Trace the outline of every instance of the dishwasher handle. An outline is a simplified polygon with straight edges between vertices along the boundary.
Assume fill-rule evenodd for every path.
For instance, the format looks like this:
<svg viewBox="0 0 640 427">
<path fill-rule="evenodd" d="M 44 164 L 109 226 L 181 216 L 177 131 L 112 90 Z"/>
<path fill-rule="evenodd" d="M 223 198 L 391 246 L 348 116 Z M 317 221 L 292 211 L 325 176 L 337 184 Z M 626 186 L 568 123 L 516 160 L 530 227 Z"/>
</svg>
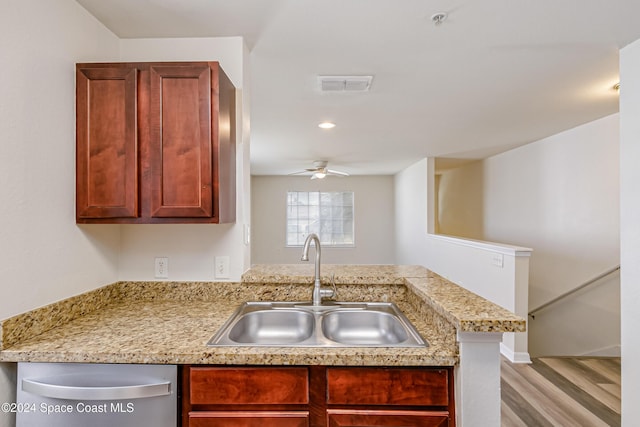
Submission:
<svg viewBox="0 0 640 427">
<path fill-rule="evenodd" d="M 115 400 L 147 398 L 170 395 L 171 393 L 171 385 L 170 381 L 163 381 L 154 383 L 118 386 L 99 386 L 93 387 L 52 384 L 32 379 L 26 379 L 22 378 L 22 390 L 26 392 L 45 397 L 57 399 L 76 400 L 80 401 L 87 400 Z"/>
</svg>

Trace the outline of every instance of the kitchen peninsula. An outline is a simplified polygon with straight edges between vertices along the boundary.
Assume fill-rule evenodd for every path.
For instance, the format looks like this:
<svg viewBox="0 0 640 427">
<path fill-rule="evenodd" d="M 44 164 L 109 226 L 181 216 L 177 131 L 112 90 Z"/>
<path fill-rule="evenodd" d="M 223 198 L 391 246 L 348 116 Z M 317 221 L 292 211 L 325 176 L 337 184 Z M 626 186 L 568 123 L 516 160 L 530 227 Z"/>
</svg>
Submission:
<svg viewBox="0 0 640 427">
<path fill-rule="evenodd" d="M 256 265 L 244 274 L 240 283 L 226 282 L 120 282 L 4 320 L 2 324 L 0 361 L 113 363 L 199 365 L 358 366 L 455 367 L 455 397 L 458 426 L 467 427 L 474 425 L 474 420 L 483 419 L 483 426 L 493 426 L 493 418 L 499 419 L 499 343 L 503 332 L 525 331 L 525 320 L 420 266 L 366 265 L 324 265 L 322 280 L 326 283 L 334 275 L 340 301 L 384 301 L 395 302 L 430 345 L 424 348 L 355 347 L 351 348 L 227 347 L 207 347 L 206 343 L 240 304 L 246 301 L 308 301 L 311 295 L 313 266 L 297 265 Z"/>
</svg>

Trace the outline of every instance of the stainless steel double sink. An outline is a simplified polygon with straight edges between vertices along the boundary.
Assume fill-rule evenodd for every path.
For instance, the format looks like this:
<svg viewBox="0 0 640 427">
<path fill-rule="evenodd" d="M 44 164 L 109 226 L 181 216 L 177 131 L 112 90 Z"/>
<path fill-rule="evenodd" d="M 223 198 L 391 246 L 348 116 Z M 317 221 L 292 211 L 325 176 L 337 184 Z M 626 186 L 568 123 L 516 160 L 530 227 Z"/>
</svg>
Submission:
<svg viewBox="0 0 640 427">
<path fill-rule="evenodd" d="M 282 302 L 247 302 L 242 304 L 222 327 L 208 342 L 208 346 L 260 346 L 283 347 L 425 347 L 429 344 L 421 337 L 414 327 L 395 304 L 379 302 L 356 303 L 350 302 L 328 302 L 315 306 L 310 303 Z"/>
</svg>

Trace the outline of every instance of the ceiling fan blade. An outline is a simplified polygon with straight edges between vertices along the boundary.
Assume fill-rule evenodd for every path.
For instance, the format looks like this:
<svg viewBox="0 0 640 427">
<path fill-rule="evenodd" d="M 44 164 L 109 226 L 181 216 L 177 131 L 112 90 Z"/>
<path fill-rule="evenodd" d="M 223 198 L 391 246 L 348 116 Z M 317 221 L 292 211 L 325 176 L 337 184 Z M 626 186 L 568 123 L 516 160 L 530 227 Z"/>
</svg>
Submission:
<svg viewBox="0 0 640 427">
<path fill-rule="evenodd" d="M 326 171 L 330 174 L 340 176 L 349 176 L 349 174 L 345 172 L 334 170 L 329 169 Z"/>
<path fill-rule="evenodd" d="M 298 175 L 311 174 L 310 179 L 322 179 L 329 175 L 341 177 L 349 176 L 349 173 L 344 172 L 330 169 L 327 168 L 327 161 L 314 161 L 314 167 L 310 168 L 305 168 L 304 170 L 287 174 L 290 175 Z"/>
</svg>

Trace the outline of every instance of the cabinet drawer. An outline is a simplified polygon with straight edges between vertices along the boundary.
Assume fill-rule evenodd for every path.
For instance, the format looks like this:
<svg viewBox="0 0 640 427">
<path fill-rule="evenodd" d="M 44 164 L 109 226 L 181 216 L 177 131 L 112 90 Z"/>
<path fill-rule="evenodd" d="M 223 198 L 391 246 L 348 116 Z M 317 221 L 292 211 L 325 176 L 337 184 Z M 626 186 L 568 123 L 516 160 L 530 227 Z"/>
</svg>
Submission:
<svg viewBox="0 0 640 427">
<path fill-rule="evenodd" d="M 449 418 L 447 412 L 409 411 L 380 411 L 334 410 L 328 410 L 327 423 L 328 427 L 359 427 L 363 426 L 372 427 L 376 426 L 395 427 L 447 427 L 449 424 Z"/>
<path fill-rule="evenodd" d="M 295 412 L 210 412 L 197 412 L 189 414 L 189 427 L 308 427 L 309 423 L 309 417 L 308 412 L 303 411 Z"/>
<path fill-rule="evenodd" d="M 192 405 L 235 405 L 258 404 L 307 404 L 309 400 L 309 377 L 307 368 L 301 367 L 256 368 L 248 367 L 229 368 L 223 367 L 211 367 L 205 368 L 191 367 L 190 372 L 190 401 Z"/>
<path fill-rule="evenodd" d="M 449 405 L 448 392 L 448 371 L 444 369 L 378 368 L 327 368 L 327 402 L 331 404 L 352 405 L 407 405 L 430 406 L 445 406 Z"/>
</svg>

